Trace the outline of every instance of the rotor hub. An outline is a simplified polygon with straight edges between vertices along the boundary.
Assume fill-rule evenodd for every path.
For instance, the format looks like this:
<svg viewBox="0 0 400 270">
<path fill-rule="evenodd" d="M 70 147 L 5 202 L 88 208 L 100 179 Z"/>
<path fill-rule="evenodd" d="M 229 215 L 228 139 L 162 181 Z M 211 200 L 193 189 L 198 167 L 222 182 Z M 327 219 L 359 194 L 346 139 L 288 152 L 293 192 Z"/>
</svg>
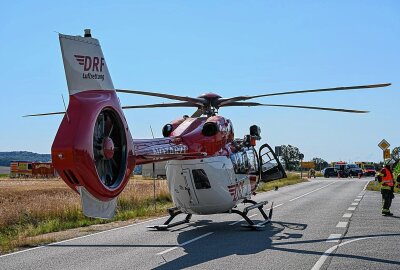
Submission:
<svg viewBox="0 0 400 270">
<path fill-rule="evenodd" d="M 107 160 L 109 160 L 113 158 L 114 154 L 114 145 L 113 140 L 109 137 L 108 136 L 103 139 L 103 150 L 104 158 Z"/>
</svg>

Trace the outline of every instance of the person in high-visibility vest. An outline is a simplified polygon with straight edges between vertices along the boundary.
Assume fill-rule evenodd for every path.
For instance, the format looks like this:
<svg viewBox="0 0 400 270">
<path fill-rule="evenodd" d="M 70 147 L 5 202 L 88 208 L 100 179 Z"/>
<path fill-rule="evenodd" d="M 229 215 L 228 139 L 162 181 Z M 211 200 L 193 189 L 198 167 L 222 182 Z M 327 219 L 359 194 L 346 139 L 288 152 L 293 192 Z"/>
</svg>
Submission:
<svg viewBox="0 0 400 270">
<path fill-rule="evenodd" d="M 389 163 L 387 163 L 384 167 L 377 175 L 378 180 L 381 184 L 382 204 L 382 215 L 385 216 L 390 216 L 394 215 L 390 212 L 390 205 L 391 207 L 392 200 L 394 197 L 393 193 L 395 184 L 392 172 Z"/>
</svg>

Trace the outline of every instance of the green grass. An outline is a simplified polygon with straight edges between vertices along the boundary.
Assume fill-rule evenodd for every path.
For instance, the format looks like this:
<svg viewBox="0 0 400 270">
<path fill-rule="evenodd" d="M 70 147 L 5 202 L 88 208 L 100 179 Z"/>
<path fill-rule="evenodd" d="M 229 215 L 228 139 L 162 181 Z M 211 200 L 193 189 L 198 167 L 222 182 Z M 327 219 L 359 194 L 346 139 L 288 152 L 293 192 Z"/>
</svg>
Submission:
<svg viewBox="0 0 400 270">
<path fill-rule="evenodd" d="M 375 181 L 370 181 L 366 189 L 372 191 L 379 191 L 380 193 L 380 187 L 381 187 L 379 182 Z M 394 191 L 396 193 L 400 193 L 400 189 L 399 188 L 395 188 Z"/>
<path fill-rule="evenodd" d="M 0 228 L 0 252 L 3 253 L 12 251 L 20 247 L 30 247 L 48 243 L 55 240 L 51 238 L 35 239 L 28 239 L 31 237 L 38 236 L 43 234 L 75 228 L 84 227 L 97 224 L 103 224 L 115 221 L 122 221 L 137 218 L 155 216 L 165 213 L 167 208 L 172 207 L 172 201 L 169 194 L 160 194 L 156 199 L 156 206 L 155 208 L 153 199 L 146 199 L 138 201 L 134 199 L 120 198 L 117 208 L 117 212 L 114 218 L 109 220 L 91 218 L 85 217 L 82 213 L 81 209 L 77 207 L 56 215 L 40 218 L 34 216 L 28 213 L 20 213 L 19 219 L 18 223 L 11 226 Z"/>
<path fill-rule="evenodd" d="M 257 190 L 259 192 L 263 192 L 273 190 L 277 187 L 279 188 L 280 187 L 297 184 L 300 183 L 309 181 L 305 179 L 301 179 L 299 174 L 288 174 L 288 177 L 284 179 L 275 180 L 273 181 L 264 183 L 259 186 Z"/>
<path fill-rule="evenodd" d="M 8 178 L 9 176 L 9 174 L 0 174 L 0 178 Z"/>
</svg>

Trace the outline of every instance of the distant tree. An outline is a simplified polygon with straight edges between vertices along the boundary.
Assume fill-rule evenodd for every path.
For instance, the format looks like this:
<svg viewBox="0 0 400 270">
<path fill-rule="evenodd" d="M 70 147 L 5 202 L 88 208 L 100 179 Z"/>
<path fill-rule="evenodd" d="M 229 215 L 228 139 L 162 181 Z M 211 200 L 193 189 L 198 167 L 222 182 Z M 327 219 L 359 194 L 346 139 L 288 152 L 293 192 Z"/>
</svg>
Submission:
<svg viewBox="0 0 400 270">
<path fill-rule="evenodd" d="M 46 162 L 51 160 L 51 155 L 49 154 L 41 154 L 24 151 L 14 151 L 12 152 L 0 152 L 0 166 L 10 166 L 10 162 L 13 161 L 31 161 Z"/>
<path fill-rule="evenodd" d="M 300 160 L 299 158 L 300 152 L 298 148 L 294 146 L 290 145 L 282 145 L 282 153 L 281 160 L 286 170 L 296 170 L 299 168 L 300 164 Z"/>
<path fill-rule="evenodd" d="M 329 166 L 328 162 L 321 158 L 315 157 L 311 160 L 315 163 L 316 169 L 317 170 L 319 171 Z"/>
</svg>

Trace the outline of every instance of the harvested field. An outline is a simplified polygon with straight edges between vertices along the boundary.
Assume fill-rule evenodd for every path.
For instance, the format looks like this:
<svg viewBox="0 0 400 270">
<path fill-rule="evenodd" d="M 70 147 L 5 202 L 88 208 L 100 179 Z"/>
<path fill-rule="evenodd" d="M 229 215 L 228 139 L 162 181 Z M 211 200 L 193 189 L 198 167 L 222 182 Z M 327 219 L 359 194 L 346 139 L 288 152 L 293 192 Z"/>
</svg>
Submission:
<svg viewBox="0 0 400 270">
<path fill-rule="evenodd" d="M 0 179 L 0 253 L 22 246 L 28 246 L 32 244 L 28 239 L 33 236 L 68 229 L 96 224 L 106 223 L 112 221 L 159 215 L 166 213 L 165 209 L 171 205 L 171 201 L 168 190 L 166 180 L 156 180 L 156 194 L 157 208 L 154 210 L 153 195 L 153 181 L 149 180 L 143 180 L 136 177 L 129 182 L 119 198 L 116 217 L 110 221 L 83 217 L 81 212 L 80 199 L 79 195 L 73 191 L 60 179 L 40 180 L 24 179 Z"/>
</svg>

